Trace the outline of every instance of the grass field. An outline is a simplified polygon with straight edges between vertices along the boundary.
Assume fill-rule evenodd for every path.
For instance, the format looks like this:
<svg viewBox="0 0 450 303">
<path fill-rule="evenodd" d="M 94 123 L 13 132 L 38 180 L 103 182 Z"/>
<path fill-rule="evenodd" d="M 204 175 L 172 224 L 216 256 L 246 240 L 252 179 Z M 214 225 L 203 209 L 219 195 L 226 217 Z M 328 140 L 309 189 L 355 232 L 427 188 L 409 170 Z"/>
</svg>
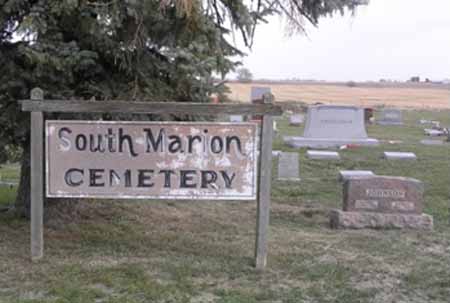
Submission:
<svg viewBox="0 0 450 303">
<path fill-rule="evenodd" d="M 0 166 L 0 183 L 4 182 L 19 183 L 19 166 L 16 164 L 10 164 L 6 165 Z M 17 186 L 5 185 L 0 185 L 0 207 L 13 204 L 15 199 L 16 195 Z"/>
<path fill-rule="evenodd" d="M 306 160 L 305 149 L 299 150 L 301 183 L 273 182 L 268 268 L 262 273 L 252 267 L 255 230 L 255 202 L 181 201 L 83 201 L 65 218 L 48 222 L 45 232 L 46 256 L 39 264 L 29 262 L 29 222 L 6 213 L 0 215 L 0 302 L 24 303 L 51 302 L 185 302 L 193 303 L 312 302 L 374 303 L 399 302 L 450 302 L 450 233 L 449 214 L 450 190 L 450 144 L 442 146 L 420 146 L 423 126 L 416 123 L 420 118 L 438 120 L 450 126 L 450 111 L 407 111 L 404 115 L 405 123 L 404 127 L 368 126 L 369 136 L 383 140 L 403 140 L 400 144 L 384 143 L 381 147 L 363 148 L 341 151 L 342 160 L 333 162 Z M 342 185 L 337 182 L 338 169 L 371 169 L 378 174 L 394 175 L 418 178 L 425 183 L 426 212 L 435 217 L 435 230 L 430 232 L 399 230 L 384 231 L 370 230 L 337 231 L 329 229 L 327 214 L 330 208 L 340 208 L 342 201 Z M 380 159 L 383 150 L 413 151 L 419 159 L 413 162 L 390 162 Z M 302 129 L 288 126 L 287 118 L 280 118 L 277 124 L 281 134 L 300 134 Z M 274 149 L 295 151 L 283 146 L 280 133 L 274 141 Z M 276 177 L 276 160 L 273 171 Z"/>
<path fill-rule="evenodd" d="M 313 104 L 317 102 L 328 104 L 370 106 L 390 106 L 402 108 L 416 108 L 424 109 L 428 108 L 443 109 L 450 109 L 450 86 L 443 86 L 411 85 L 400 85 L 384 84 L 372 85 L 356 84 L 356 87 L 349 87 L 343 84 L 309 83 L 291 84 L 269 83 L 226 83 L 230 89 L 229 98 L 236 101 L 246 102 L 250 102 L 250 92 L 252 86 L 266 86 L 271 88 L 277 102 L 296 102 L 300 101 L 309 104 Z"/>
</svg>

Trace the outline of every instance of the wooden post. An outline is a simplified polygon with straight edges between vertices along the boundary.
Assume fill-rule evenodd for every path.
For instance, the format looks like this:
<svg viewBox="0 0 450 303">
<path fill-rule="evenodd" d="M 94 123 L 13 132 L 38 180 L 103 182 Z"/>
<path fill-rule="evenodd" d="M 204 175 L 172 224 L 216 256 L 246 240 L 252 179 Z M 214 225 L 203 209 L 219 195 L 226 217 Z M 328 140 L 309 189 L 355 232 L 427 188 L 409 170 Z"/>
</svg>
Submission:
<svg viewBox="0 0 450 303">
<path fill-rule="evenodd" d="M 30 163 L 31 167 L 31 177 L 30 175 L 31 185 L 30 199 L 31 207 L 31 255 L 32 261 L 36 261 L 42 258 L 44 245 L 43 240 L 43 157 L 43 113 L 40 111 L 32 111 L 31 116 L 30 153 L 31 159 Z M 31 100 L 43 100 L 43 91 L 39 88 L 34 88 L 31 92 Z"/>
<path fill-rule="evenodd" d="M 256 243 L 255 248 L 255 265 L 257 269 L 264 269 L 267 263 L 267 256 L 269 217 L 270 211 L 271 189 L 272 156 L 273 126 L 273 117 L 269 114 L 265 114 L 262 120 L 260 141 L 261 145 L 260 151 L 259 178 L 257 209 Z M 264 103 L 272 103 L 273 95 L 264 95 Z"/>
</svg>

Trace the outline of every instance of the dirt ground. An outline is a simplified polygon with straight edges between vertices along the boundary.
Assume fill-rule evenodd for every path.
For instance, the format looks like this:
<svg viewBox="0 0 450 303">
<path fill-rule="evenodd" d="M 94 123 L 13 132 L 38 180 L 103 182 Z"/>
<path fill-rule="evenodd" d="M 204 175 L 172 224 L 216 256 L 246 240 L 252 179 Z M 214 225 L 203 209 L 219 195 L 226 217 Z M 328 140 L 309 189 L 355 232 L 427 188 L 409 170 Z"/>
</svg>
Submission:
<svg viewBox="0 0 450 303">
<path fill-rule="evenodd" d="M 244 102 L 249 102 L 250 96 L 250 91 L 252 86 L 269 86 L 275 96 L 275 100 L 279 102 L 287 102 L 291 101 L 300 102 L 311 104 L 318 102 L 329 104 L 366 106 L 387 106 L 403 108 L 440 109 L 446 109 L 450 108 L 450 91 L 448 86 L 430 85 L 420 84 L 416 85 L 399 84 L 398 86 L 392 85 L 376 85 L 358 84 L 354 87 L 350 87 L 344 84 L 308 83 L 291 84 L 277 83 L 228 83 L 227 85 L 232 92 L 228 95 L 232 100 Z"/>
</svg>

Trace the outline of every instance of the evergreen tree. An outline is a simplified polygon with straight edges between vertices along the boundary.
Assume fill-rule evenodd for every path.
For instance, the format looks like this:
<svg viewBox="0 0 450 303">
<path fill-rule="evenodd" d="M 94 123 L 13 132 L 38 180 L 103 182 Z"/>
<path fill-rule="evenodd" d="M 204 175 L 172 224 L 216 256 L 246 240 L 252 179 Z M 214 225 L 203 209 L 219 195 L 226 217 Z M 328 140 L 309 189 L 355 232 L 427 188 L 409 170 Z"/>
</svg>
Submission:
<svg viewBox="0 0 450 303">
<path fill-rule="evenodd" d="M 215 85 L 212 75 L 218 74 L 223 77 L 240 63 L 229 59 L 243 53 L 230 43 L 232 32 L 238 32 L 242 37 L 246 47 L 251 47 L 255 26 L 270 15 L 277 14 L 287 16 L 292 29 L 302 30 L 303 19 L 317 25 L 320 16 L 355 8 L 362 0 L 259 0 L 255 1 L 233 0 L 6 0 L 0 0 L 0 156 L 7 146 L 20 146 L 23 150 L 21 182 L 16 204 L 20 212 L 26 214 L 29 201 L 29 115 L 20 111 L 17 100 L 28 98 L 31 89 L 38 86 L 44 90 L 46 99 L 94 98 L 98 100 L 125 99 L 154 100 L 166 100 L 206 102 L 211 93 L 224 93 L 224 85 Z"/>
</svg>

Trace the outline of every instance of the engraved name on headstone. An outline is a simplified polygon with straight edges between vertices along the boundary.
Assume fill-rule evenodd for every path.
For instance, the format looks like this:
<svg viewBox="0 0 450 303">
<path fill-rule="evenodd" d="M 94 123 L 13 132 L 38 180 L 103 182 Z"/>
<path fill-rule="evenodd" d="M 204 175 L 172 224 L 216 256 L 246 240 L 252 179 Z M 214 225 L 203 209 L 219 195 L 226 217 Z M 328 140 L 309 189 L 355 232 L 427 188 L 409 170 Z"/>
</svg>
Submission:
<svg viewBox="0 0 450 303">
<path fill-rule="evenodd" d="M 347 180 L 344 184 L 344 211 L 374 211 L 386 213 L 414 213 L 418 214 L 422 212 L 423 204 L 423 184 L 418 180 L 410 178 L 378 176 L 367 178 L 356 178 Z"/>
</svg>

